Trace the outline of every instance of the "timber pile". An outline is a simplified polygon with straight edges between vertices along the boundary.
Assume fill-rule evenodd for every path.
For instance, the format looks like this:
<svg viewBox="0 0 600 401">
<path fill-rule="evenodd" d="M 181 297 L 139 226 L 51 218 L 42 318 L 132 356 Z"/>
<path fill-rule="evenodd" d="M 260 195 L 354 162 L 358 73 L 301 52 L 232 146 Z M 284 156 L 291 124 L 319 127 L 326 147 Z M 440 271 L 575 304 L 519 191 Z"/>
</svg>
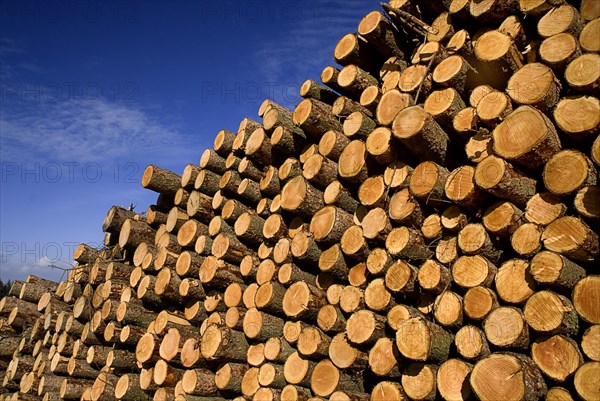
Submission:
<svg viewBox="0 0 600 401">
<path fill-rule="evenodd" d="M 342 37 L 333 54 L 340 67 L 326 66 L 319 83 L 309 80 L 300 87 L 303 99 L 293 111 L 266 100 L 258 110 L 262 123 L 246 117 L 236 133 L 222 129 L 196 165 L 190 163 L 180 175 L 151 165 L 145 170 L 141 184 L 160 195 L 143 217 L 119 207 L 111 208 L 104 222 L 106 248 L 98 251 L 82 243 L 74 253 L 78 265 L 60 285 L 34 277 L 16 284 L 0 304 L 0 376 L 5 400 L 173 400 L 338 401 L 453 400 L 511 401 L 600 399 L 600 278 L 598 274 L 599 166 L 600 6 L 593 0 L 572 4 L 563 0 L 464 0 L 422 1 L 394 0 L 360 20 L 357 32 Z"/>
</svg>

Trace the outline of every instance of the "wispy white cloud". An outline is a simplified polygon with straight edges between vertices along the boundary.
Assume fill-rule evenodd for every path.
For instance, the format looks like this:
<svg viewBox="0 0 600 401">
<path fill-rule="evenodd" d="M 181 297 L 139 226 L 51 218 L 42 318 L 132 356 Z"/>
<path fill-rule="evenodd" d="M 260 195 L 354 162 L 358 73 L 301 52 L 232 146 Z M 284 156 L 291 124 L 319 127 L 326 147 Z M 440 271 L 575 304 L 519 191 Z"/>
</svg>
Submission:
<svg viewBox="0 0 600 401">
<path fill-rule="evenodd" d="M 113 103 L 100 99 L 92 101 L 76 99 L 52 103 L 36 103 L 7 108 L 0 115 L 0 155 L 4 161 L 42 160 L 99 162 L 116 160 L 146 153 L 155 153 L 169 148 L 175 153 L 184 148 L 184 140 L 176 128 L 165 125 L 147 111 L 124 104 Z"/>
</svg>

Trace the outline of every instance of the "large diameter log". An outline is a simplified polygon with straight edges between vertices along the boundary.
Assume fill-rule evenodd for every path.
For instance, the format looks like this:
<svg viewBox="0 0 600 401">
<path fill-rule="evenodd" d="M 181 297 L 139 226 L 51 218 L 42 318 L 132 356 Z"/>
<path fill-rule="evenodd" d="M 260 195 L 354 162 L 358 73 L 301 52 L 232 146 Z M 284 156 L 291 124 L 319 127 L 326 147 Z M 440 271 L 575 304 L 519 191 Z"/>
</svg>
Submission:
<svg viewBox="0 0 600 401">
<path fill-rule="evenodd" d="M 514 161 L 526 167 L 533 169 L 539 169 L 556 153 L 560 150 L 561 144 L 553 124 L 543 113 L 530 106 L 521 106 L 515 110 L 493 130 L 494 151 L 497 155 L 510 161 Z"/>
<path fill-rule="evenodd" d="M 541 398 L 545 394 L 547 387 L 539 370 L 535 364 L 530 358 L 520 354 L 508 353 L 494 353 L 475 364 L 469 380 L 472 389 L 479 399 L 483 401 L 491 401 L 500 399 L 514 401 L 532 401 Z"/>
<path fill-rule="evenodd" d="M 518 309 L 513 307 L 499 307 L 491 312 L 484 321 L 483 327 L 486 337 L 491 344 L 501 348 L 526 349 L 529 345 L 529 329 L 522 312 Z"/>
<path fill-rule="evenodd" d="M 181 185 L 181 177 L 177 174 L 171 171 L 163 169 L 153 165 L 149 165 L 144 171 L 142 178 L 142 185 L 143 187 L 162 194 L 174 196 Z"/>
</svg>

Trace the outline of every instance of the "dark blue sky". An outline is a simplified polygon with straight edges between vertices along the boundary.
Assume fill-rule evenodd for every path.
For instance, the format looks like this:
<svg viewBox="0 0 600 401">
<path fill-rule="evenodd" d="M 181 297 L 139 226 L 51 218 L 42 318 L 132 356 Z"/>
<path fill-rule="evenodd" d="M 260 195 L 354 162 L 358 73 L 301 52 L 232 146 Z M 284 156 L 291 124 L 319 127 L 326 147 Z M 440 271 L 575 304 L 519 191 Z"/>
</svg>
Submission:
<svg viewBox="0 0 600 401">
<path fill-rule="evenodd" d="M 317 79 L 324 65 L 333 63 L 333 45 L 346 33 L 355 31 L 362 16 L 379 7 L 377 1 L 354 0 L 180 1 L 18 1 L 0 1 L 0 279 L 5 281 L 33 274 L 59 279 L 62 271 L 47 267 L 52 263 L 62 266 L 71 260 L 72 247 L 81 242 L 99 244 L 102 240 L 101 222 L 110 206 L 135 203 L 141 212 L 156 200 L 156 194 L 142 189 L 139 180 L 146 165 L 152 163 L 181 173 L 187 163 L 196 163 L 203 150 L 212 144 L 215 133 L 224 128 L 234 131 L 244 116 L 255 118 L 260 103 L 268 97 L 293 109 L 298 100 L 298 86 L 307 78 Z"/>
</svg>

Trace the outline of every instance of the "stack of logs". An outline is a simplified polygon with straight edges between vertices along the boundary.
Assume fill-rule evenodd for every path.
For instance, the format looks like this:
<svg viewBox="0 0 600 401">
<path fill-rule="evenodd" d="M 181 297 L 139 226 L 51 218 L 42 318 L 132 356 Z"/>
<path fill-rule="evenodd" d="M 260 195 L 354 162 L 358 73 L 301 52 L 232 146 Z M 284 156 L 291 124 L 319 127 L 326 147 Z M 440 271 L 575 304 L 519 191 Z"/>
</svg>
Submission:
<svg viewBox="0 0 600 401">
<path fill-rule="evenodd" d="M 141 185 L 160 194 L 144 216 L 114 206 L 103 223 L 106 247 L 100 251 L 83 244 L 74 253 L 78 266 L 59 285 L 33 276 L 15 284 L 0 304 L 0 400 L 164 400 L 345 401 L 456 400 L 509 401 L 600 399 L 600 276 L 598 272 L 600 124 L 600 2 L 587 0 L 572 4 L 564 0 L 394 0 L 361 19 L 357 33 L 346 34 L 336 45 L 333 58 L 340 67 L 326 66 L 319 82 L 306 80 L 299 91 L 303 99 L 293 111 L 267 100 L 258 111 L 262 123 L 246 117 L 236 133 L 221 130 L 198 164 L 189 164 L 181 175 L 152 165 L 145 170 Z"/>
</svg>

